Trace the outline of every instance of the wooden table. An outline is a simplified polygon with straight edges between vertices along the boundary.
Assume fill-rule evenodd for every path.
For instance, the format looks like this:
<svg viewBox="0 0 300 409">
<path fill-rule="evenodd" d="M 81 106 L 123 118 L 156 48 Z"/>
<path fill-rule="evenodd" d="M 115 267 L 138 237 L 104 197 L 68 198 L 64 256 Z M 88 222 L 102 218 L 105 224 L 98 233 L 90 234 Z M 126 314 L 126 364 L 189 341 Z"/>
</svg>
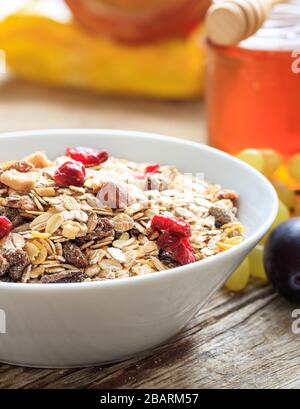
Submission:
<svg viewBox="0 0 300 409">
<path fill-rule="evenodd" d="M 180 334 L 166 344 L 147 354 L 122 363 L 94 368 L 57 370 L 20 368 L 4 365 L 0 366 L 0 388 L 271 388 L 300 388 L 300 337 L 292 333 L 291 326 L 292 321 L 291 314 L 294 307 L 275 294 L 269 286 L 255 286 L 249 287 L 244 293 L 236 295 L 224 291 L 219 291 L 200 314 L 194 318 Z M 21 82 L 12 80 L 3 83 L 0 89 L 0 131 L 27 129 L 69 127 L 116 128 L 159 132 L 199 141 L 205 141 L 203 110 L 201 102 L 175 103 L 122 100 L 89 95 L 80 93 L 44 89 Z"/>
</svg>

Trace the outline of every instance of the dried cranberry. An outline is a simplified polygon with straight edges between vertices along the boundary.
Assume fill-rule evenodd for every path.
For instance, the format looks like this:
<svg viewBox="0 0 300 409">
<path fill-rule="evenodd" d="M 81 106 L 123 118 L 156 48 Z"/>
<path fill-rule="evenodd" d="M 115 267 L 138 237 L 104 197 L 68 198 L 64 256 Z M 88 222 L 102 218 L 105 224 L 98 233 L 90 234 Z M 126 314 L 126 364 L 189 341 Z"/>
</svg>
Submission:
<svg viewBox="0 0 300 409">
<path fill-rule="evenodd" d="M 82 163 L 69 161 L 61 165 L 55 172 L 53 177 L 56 183 L 60 186 L 68 187 L 69 186 L 82 186 L 84 182 L 86 174 L 85 168 Z"/>
<path fill-rule="evenodd" d="M 169 253 L 181 244 L 182 239 L 181 237 L 170 233 L 165 231 L 159 237 L 157 241 L 157 244 L 159 248 Z"/>
<path fill-rule="evenodd" d="M 12 226 L 13 228 L 11 221 L 7 218 L 5 216 L 1 216 L 0 219 L 0 239 L 4 238 L 6 236 L 12 231 Z"/>
<path fill-rule="evenodd" d="M 190 224 L 182 219 L 168 216 L 169 217 L 156 215 L 152 218 L 151 225 L 152 229 L 154 230 L 167 231 L 170 233 L 177 235 L 186 237 L 190 237 L 191 235 L 191 228 Z"/>
<path fill-rule="evenodd" d="M 169 253 L 171 257 L 175 260 L 181 265 L 189 264 L 190 263 L 195 262 L 195 257 L 190 243 L 188 238 L 178 236 L 168 232 L 163 232 L 158 239 L 157 242 L 159 249 Z"/>
<path fill-rule="evenodd" d="M 145 173 L 158 173 L 160 168 L 160 165 L 156 164 L 157 165 L 151 165 L 145 168 Z"/>
<path fill-rule="evenodd" d="M 22 173 L 26 173 L 33 169 L 33 166 L 29 163 L 25 161 L 18 161 L 20 162 L 15 162 L 9 165 L 5 170 L 10 170 L 14 169 Z"/>
<path fill-rule="evenodd" d="M 108 153 L 105 151 L 98 151 L 94 149 L 90 148 L 82 147 L 77 147 L 75 148 L 67 148 L 66 153 L 66 155 L 79 162 L 80 162 L 86 166 L 93 166 L 98 165 L 108 160 Z"/>
<path fill-rule="evenodd" d="M 181 243 L 180 245 L 173 250 L 171 254 L 174 259 L 181 265 L 184 265 L 192 263 L 196 261 L 195 256 L 192 250 L 185 245 L 187 244 Z"/>
</svg>

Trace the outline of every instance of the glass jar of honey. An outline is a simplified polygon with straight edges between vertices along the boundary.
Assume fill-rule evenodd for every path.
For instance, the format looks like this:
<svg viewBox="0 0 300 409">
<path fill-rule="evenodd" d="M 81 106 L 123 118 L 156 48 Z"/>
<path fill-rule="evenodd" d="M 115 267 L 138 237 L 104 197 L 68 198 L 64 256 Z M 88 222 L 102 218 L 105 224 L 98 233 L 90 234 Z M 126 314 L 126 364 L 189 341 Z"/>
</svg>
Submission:
<svg viewBox="0 0 300 409">
<path fill-rule="evenodd" d="M 211 145 L 234 154 L 246 148 L 273 148 L 282 153 L 286 158 L 300 152 L 300 0 L 292 0 L 275 6 L 269 18 L 256 34 L 235 46 L 223 47 L 208 43 L 209 61 L 207 79 L 207 117 L 209 140 Z"/>
</svg>

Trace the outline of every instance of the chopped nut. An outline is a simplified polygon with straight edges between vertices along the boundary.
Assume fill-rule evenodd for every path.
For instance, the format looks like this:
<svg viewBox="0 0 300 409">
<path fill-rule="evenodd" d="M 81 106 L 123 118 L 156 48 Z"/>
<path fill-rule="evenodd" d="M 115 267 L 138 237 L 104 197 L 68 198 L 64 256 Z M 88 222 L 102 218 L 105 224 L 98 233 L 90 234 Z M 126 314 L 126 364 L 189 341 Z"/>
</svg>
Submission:
<svg viewBox="0 0 300 409">
<path fill-rule="evenodd" d="M 37 152 L 25 157 L 25 159 L 24 160 L 30 163 L 36 168 L 40 168 L 40 169 L 48 167 L 51 165 L 51 162 L 50 162 L 45 154 L 41 152 Z"/>
<path fill-rule="evenodd" d="M 4 171 L 0 176 L 0 182 L 9 187 L 19 192 L 28 192 L 34 188 L 38 176 L 35 172 L 21 173 L 14 169 L 6 171 Z"/>
</svg>

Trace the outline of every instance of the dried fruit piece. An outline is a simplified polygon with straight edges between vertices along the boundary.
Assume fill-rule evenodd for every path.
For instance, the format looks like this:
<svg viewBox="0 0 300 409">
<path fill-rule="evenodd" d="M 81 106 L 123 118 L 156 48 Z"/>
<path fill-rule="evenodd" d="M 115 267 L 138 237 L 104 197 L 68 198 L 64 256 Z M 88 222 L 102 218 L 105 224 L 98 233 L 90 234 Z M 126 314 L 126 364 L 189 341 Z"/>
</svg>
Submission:
<svg viewBox="0 0 300 409">
<path fill-rule="evenodd" d="M 87 260 L 79 247 L 72 243 L 68 242 L 63 245 L 63 254 L 67 262 L 68 263 L 78 268 L 85 268 L 89 265 L 88 264 Z"/>
<path fill-rule="evenodd" d="M 51 165 L 51 163 L 48 159 L 46 155 L 42 152 L 36 152 L 32 154 L 24 158 L 26 159 L 23 159 L 27 162 L 31 163 L 35 168 L 42 169 L 47 167 Z"/>
<path fill-rule="evenodd" d="M 11 164 L 6 167 L 5 166 L 5 170 L 10 170 L 14 169 L 18 171 L 18 172 L 25 173 L 30 171 L 33 167 L 31 164 L 25 161 L 19 161 Z"/>
<path fill-rule="evenodd" d="M 0 182 L 9 187 L 17 191 L 18 192 L 27 192 L 33 189 L 35 186 L 36 181 L 38 177 L 38 174 L 34 172 L 29 172 L 25 173 L 19 172 L 15 169 L 11 169 L 3 172 L 0 177 Z"/>
<path fill-rule="evenodd" d="M 148 173 L 158 173 L 160 168 L 160 165 L 156 164 L 157 165 L 151 165 L 147 167 L 146 167 L 145 171 L 146 175 Z"/>
<path fill-rule="evenodd" d="M 62 272 L 49 275 L 46 275 L 41 278 L 40 282 L 44 284 L 66 283 L 81 282 L 84 280 L 85 276 L 81 271 L 76 272 L 68 271 L 64 272 Z"/>
<path fill-rule="evenodd" d="M 226 208 L 220 205 L 213 205 L 209 210 L 209 215 L 213 216 L 215 219 L 215 223 L 216 227 L 220 227 L 226 224 L 234 222 L 236 218 L 231 208 Z"/>
<path fill-rule="evenodd" d="M 220 200 L 230 200 L 233 204 L 233 206 L 237 207 L 238 205 L 238 203 L 239 195 L 234 191 L 226 189 L 222 189 L 217 196 L 217 199 Z"/>
<path fill-rule="evenodd" d="M 83 186 L 86 174 L 85 168 L 82 163 L 70 161 L 67 161 L 60 166 L 55 172 L 53 178 L 58 185 L 63 187 L 74 186 Z"/>
<path fill-rule="evenodd" d="M 27 255 L 23 250 L 19 249 L 13 249 L 15 250 L 10 250 L 4 251 L 2 255 L 6 259 L 9 264 L 9 268 L 8 273 L 10 278 L 14 281 L 20 281 L 21 278 L 24 270 L 26 266 L 30 263 L 29 259 Z"/>
<path fill-rule="evenodd" d="M 163 232 L 159 237 L 157 241 L 157 244 L 159 248 L 169 253 L 181 244 L 182 239 L 180 236 L 172 234 L 168 232 Z"/>
<path fill-rule="evenodd" d="M 168 217 L 164 216 L 156 215 L 152 218 L 151 225 L 152 229 L 154 230 L 167 231 L 170 233 L 181 236 L 190 237 L 191 235 L 191 228 L 190 224 L 186 222 L 182 219 L 169 216 Z"/>
<path fill-rule="evenodd" d="M 188 238 L 181 237 L 177 235 L 172 234 L 168 232 L 163 232 L 157 240 L 157 244 L 160 249 L 170 254 L 171 257 L 175 260 L 181 265 L 192 263 L 196 261 L 194 253 L 189 241 Z"/>
<path fill-rule="evenodd" d="M 38 195 L 44 197 L 54 197 L 56 196 L 56 192 L 54 188 L 50 187 L 43 187 L 39 188 L 36 188 L 35 190 Z"/>
<path fill-rule="evenodd" d="M 21 216 L 20 215 L 17 209 L 6 207 L 1 207 L 0 210 L 0 214 L 8 219 L 9 219 L 12 224 L 12 227 L 15 228 L 21 225 L 25 222 L 25 219 Z"/>
<path fill-rule="evenodd" d="M 0 219 L 0 239 L 1 239 L 8 235 L 12 230 L 13 226 L 11 222 L 7 217 L 3 216 L 1 216 Z"/>
<path fill-rule="evenodd" d="M 98 151 L 94 149 L 90 148 L 82 147 L 78 147 L 74 148 L 67 148 L 66 152 L 66 156 L 70 157 L 74 160 L 80 162 L 86 166 L 95 166 L 100 164 L 103 163 L 108 160 L 108 153 L 105 151 Z"/>
<path fill-rule="evenodd" d="M 190 246 L 188 246 L 182 242 L 181 244 L 172 251 L 172 256 L 180 265 L 184 265 L 192 263 L 196 261 L 195 256 L 193 252 L 190 248 Z"/>
</svg>

